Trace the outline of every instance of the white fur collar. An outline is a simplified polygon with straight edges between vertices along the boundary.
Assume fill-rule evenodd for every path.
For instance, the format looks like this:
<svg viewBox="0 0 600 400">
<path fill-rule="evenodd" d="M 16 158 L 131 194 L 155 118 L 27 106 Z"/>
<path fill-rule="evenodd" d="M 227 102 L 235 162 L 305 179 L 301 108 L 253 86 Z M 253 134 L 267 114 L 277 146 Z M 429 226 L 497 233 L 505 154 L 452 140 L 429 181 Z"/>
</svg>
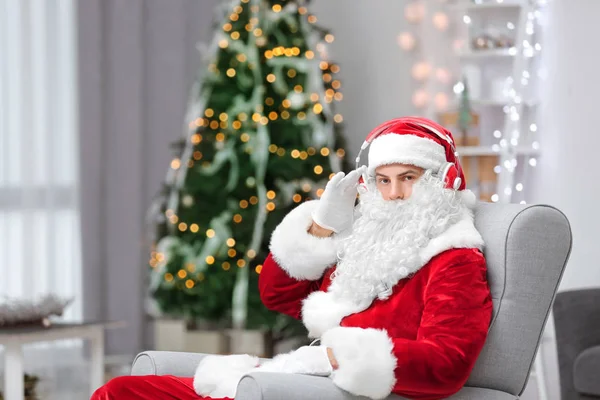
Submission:
<svg viewBox="0 0 600 400">
<path fill-rule="evenodd" d="M 355 304 L 351 301 L 342 299 L 330 292 L 317 291 L 311 294 L 303 301 L 302 314 L 302 320 L 309 332 L 309 337 L 317 338 L 330 329 L 338 326 L 344 317 L 364 310 L 369 307 L 371 301 Z M 474 226 L 472 211 L 466 208 L 460 221 L 448 228 L 444 233 L 430 241 L 427 246 L 420 251 L 421 267 L 425 265 L 435 256 L 447 250 L 454 248 L 475 248 L 482 249 L 484 244 L 481 236 Z"/>
</svg>

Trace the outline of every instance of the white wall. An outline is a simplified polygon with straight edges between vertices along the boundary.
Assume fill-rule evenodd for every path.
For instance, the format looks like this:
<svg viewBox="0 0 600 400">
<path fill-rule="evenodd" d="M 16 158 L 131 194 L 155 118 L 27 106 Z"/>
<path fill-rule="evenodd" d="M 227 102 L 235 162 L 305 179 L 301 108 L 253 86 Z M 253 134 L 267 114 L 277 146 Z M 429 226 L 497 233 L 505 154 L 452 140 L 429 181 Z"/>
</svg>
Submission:
<svg viewBox="0 0 600 400">
<path fill-rule="evenodd" d="M 555 0 L 550 3 L 549 22 L 545 39 L 544 58 L 549 78 L 543 86 L 543 100 L 540 112 L 540 141 L 542 152 L 533 181 L 532 201 L 548 203 L 561 209 L 568 217 L 572 225 L 574 240 L 573 251 L 561 285 L 561 290 L 600 286 L 600 268 L 596 261 L 600 256 L 598 228 L 600 224 L 600 214 L 596 208 L 600 191 L 600 177 L 595 167 L 600 149 L 600 135 L 597 128 L 600 124 L 600 105 L 598 99 L 600 88 L 600 55 L 598 42 L 589 40 L 600 33 L 600 28 L 596 16 L 600 14 L 600 2 L 593 0 L 572 0 L 568 2 Z"/>
<path fill-rule="evenodd" d="M 539 116 L 539 139 L 542 153 L 531 179 L 532 183 L 530 200 L 534 203 L 545 203 L 555 206 L 565 213 L 571 223 L 573 234 L 573 250 L 561 284 L 560 291 L 586 287 L 600 287 L 600 268 L 596 260 L 600 257 L 599 235 L 600 215 L 596 208 L 600 191 L 600 178 L 595 168 L 600 147 L 600 136 L 596 127 L 600 126 L 599 104 L 597 95 L 600 91 L 599 69 L 600 55 L 597 42 L 589 40 L 600 33 L 600 26 L 597 22 L 597 17 L 600 13 L 600 2 L 596 0 L 572 0 L 568 1 L 552 0 L 548 10 L 548 21 L 544 36 L 543 58 L 548 77 L 542 87 L 542 101 Z M 547 327 L 548 339 L 542 347 L 549 395 L 549 399 L 559 399 L 559 382 L 555 343 L 553 339 L 553 325 L 551 320 Z"/>
<path fill-rule="evenodd" d="M 331 31 L 336 40 L 329 46 L 330 59 L 340 64 L 340 78 L 342 85 L 343 101 L 337 104 L 337 109 L 344 117 L 347 147 L 351 152 L 351 158 L 355 157 L 364 139 L 371 129 L 387 119 L 414 113 L 411 101 L 413 83 L 410 74 L 412 62 L 399 47 L 396 40 L 397 35 L 408 27 L 403 13 L 406 0 L 379 0 L 372 2 L 357 0 L 314 0 L 308 9 L 318 17 L 318 24 Z"/>
</svg>

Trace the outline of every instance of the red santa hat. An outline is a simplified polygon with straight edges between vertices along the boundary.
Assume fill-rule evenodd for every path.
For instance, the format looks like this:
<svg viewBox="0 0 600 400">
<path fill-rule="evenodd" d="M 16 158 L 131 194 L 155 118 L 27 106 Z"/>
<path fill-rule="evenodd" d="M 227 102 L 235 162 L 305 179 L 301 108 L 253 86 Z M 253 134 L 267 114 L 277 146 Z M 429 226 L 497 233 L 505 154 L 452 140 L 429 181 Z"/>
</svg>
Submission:
<svg viewBox="0 0 600 400">
<path fill-rule="evenodd" d="M 415 117 L 402 117 L 385 122 L 371 131 L 362 146 L 361 151 L 370 145 L 368 156 L 368 176 L 374 176 L 376 167 L 397 163 L 412 165 L 429 170 L 446 180 L 448 187 L 461 191 L 465 189 L 466 185 L 463 171 L 456 150 L 453 137 L 450 131 L 438 124 L 425 118 Z"/>
</svg>

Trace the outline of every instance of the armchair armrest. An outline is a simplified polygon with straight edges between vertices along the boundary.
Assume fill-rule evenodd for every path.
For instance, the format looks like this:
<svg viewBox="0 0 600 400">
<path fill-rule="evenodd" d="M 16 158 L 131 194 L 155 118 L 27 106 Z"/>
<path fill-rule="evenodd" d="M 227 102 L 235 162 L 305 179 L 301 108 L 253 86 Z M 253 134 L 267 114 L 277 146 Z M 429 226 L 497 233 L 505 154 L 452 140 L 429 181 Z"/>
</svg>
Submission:
<svg viewBox="0 0 600 400">
<path fill-rule="evenodd" d="M 197 366 L 206 355 L 201 353 L 174 352 L 166 351 L 145 351 L 137 355 L 132 366 L 131 375 L 173 375 L 183 377 L 193 377 Z"/>
<path fill-rule="evenodd" d="M 276 373 L 268 372 L 253 372 L 244 376 L 238 385 L 237 392 L 235 400 L 278 400 L 282 399 L 291 400 L 323 399 L 332 400 L 356 400 L 364 397 L 358 397 L 346 392 L 334 385 L 332 380 L 325 377 L 297 374 Z"/>
</svg>

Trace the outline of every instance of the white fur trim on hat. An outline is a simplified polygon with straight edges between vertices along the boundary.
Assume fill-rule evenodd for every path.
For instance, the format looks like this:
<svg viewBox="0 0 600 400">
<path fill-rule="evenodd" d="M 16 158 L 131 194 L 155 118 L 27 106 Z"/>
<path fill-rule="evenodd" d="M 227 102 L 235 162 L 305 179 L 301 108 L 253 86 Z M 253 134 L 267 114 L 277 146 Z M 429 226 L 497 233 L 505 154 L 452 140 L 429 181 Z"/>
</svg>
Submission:
<svg viewBox="0 0 600 400">
<path fill-rule="evenodd" d="M 380 330 L 371 328 L 339 327 L 326 331 L 321 340 L 322 346 L 331 348 L 334 356 L 340 366 L 332 373 L 331 378 L 337 386 L 355 395 L 376 399 L 386 398 L 391 392 L 396 382 L 395 370 L 397 365 L 397 360 L 394 354 L 394 343 L 385 330 Z"/>
<path fill-rule="evenodd" d="M 371 143 L 368 156 L 368 173 L 371 177 L 375 175 L 375 169 L 380 166 L 398 163 L 403 164 L 412 165 L 426 169 L 430 169 L 437 173 L 440 168 L 446 161 L 446 155 L 444 147 L 433 140 L 410 134 L 401 134 L 389 133 L 378 137 Z"/>
<path fill-rule="evenodd" d="M 283 220 L 273 232 L 270 243 L 270 250 L 276 262 L 290 277 L 300 280 L 318 280 L 327 268 L 335 263 L 337 258 L 337 252 L 336 239 L 332 237 L 322 238 L 311 235 L 307 231 L 312 223 L 312 213 L 318 204 L 318 200 L 306 202 L 298 206 L 285 216 Z"/>
</svg>

